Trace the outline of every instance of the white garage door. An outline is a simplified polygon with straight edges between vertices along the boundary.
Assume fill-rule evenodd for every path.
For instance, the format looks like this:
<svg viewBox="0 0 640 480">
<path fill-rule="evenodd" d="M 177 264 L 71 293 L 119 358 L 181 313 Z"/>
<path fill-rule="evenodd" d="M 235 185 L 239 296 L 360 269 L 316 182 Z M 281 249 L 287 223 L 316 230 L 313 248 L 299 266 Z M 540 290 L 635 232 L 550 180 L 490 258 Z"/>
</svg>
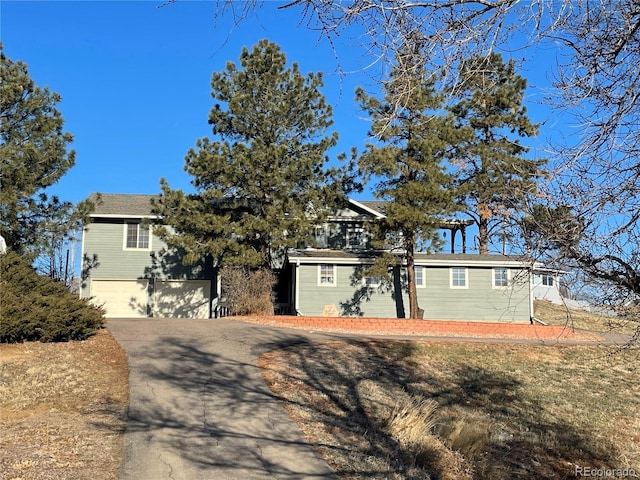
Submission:
<svg viewBox="0 0 640 480">
<path fill-rule="evenodd" d="M 148 280 L 92 280 L 91 285 L 91 295 L 95 304 L 104 306 L 107 318 L 132 318 L 147 317 L 148 296 L 147 291 Z"/>
<path fill-rule="evenodd" d="M 209 318 L 210 314 L 210 281 L 206 280 L 172 280 L 164 281 L 156 280 L 154 294 L 154 317 L 161 317 L 186 318 Z"/>
</svg>

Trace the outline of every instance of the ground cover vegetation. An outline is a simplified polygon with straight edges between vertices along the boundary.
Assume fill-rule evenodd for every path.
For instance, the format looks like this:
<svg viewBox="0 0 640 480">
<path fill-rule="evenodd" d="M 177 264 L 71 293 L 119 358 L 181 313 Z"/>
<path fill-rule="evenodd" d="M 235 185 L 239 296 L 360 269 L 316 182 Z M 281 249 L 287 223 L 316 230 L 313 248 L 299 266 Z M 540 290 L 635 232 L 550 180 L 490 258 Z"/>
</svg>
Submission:
<svg viewBox="0 0 640 480">
<path fill-rule="evenodd" d="M 491 345 L 422 342 L 354 341 L 304 344 L 264 354 L 259 361 L 266 381 L 311 442 L 343 479 L 383 478 L 396 479 L 455 479 L 574 478 L 578 468 L 602 468 L 640 471 L 640 372 L 637 367 L 638 351 L 591 347 L 549 347 L 495 344 Z"/>
<path fill-rule="evenodd" d="M 7 480 L 84 480 L 88 479 L 115 480 L 119 475 L 123 434 L 128 403 L 128 371 L 125 353 L 106 329 L 86 340 L 57 343 L 28 342 L 0 346 L 0 477 Z"/>
</svg>

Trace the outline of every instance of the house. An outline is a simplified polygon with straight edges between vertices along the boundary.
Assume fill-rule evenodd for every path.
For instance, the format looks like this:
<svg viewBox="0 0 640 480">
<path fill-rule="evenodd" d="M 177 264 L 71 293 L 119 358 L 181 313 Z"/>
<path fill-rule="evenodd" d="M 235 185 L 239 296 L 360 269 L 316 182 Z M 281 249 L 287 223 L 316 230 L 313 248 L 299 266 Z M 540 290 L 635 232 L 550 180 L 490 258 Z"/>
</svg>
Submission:
<svg viewBox="0 0 640 480">
<path fill-rule="evenodd" d="M 102 194 L 89 223 L 84 228 L 82 240 L 83 270 L 81 295 L 104 305 L 109 317 L 143 317 L 152 316 L 209 318 L 217 315 L 219 285 L 215 268 L 204 263 L 189 267 L 182 265 L 179 252 L 163 252 L 166 246 L 148 224 L 155 219 L 151 207 L 152 195 L 132 195 Z M 396 265 L 390 266 L 389 278 L 368 278 L 365 271 L 379 253 L 372 249 L 365 222 L 384 217 L 384 202 L 361 202 L 350 200 L 347 206 L 334 212 L 325 223 L 314 228 L 315 245 L 287 252 L 278 293 L 278 312 L 300 315 L 335 315 L 401 318 L 409 314 L 406 289 L 406 270 L 400 255 Z M 451 254 L 416 254 L 417 289 L 419 302 L 426 319 L 529 322 L 532 315 L 531 266 L 517 258 L 500 255 L 473 255 L 465 253 L 465 230 L 469 221 L 450 220 L 442 223 L 441 228 L 450 232 Z M 454 253 L 458 231 L 462 238 L 462 253 Z"/>
<path fill-rule="evenodd" d="M 82 274 L 81 297 L 92 297 L 97 303 L 105 306 L 108 317 L 184 317 L 211 318 L 212 305 L 216 290 L 215 270 L 202 265 L 183 267 L 180 255 L 173 253 L 160 254 L 166 246 L 154 233 L 148 222 L 153 220 L 151 201 L 154 195 L 133 195 L 101 194 L 94 211 L 90 216 L 90 223 L 84 225 L 82 239 Z M 89 199 L 97 200 L 94 193 Z"/>
<path fill-rule="evenodd" d="M 420 307 L 425 310 L 424 318 L 434 320 L 501 321 L 529 323 L 532 314 L 529 267 L 517 258 L 499 255 L 443 254 L 419 254 L 415 255 L 416 273 L 416 290 Z M 321 316 L 331 315 L 403 318 L 407 316 L 409 302 L 406 287 L 406 269 L 401 261 L 390 269 L 389 279 L 366 277 L 366 268 L 373 263 L 374 257 L 371 253 L 330 250 L 302 250 L 288 253 L 292 282 L 292 295 L 295 312 L 302 315 Z"/>
<path fill-rule="evenodd" d="M 561 274 L 568 273 L 557 269 L 539 267 L 534 269 L 532 281 L 532 295 L 535 300 L 545 300 L 555 304 L 562 304 L 565 302 L 560 290 L 560 284 Z"/>
</svg>

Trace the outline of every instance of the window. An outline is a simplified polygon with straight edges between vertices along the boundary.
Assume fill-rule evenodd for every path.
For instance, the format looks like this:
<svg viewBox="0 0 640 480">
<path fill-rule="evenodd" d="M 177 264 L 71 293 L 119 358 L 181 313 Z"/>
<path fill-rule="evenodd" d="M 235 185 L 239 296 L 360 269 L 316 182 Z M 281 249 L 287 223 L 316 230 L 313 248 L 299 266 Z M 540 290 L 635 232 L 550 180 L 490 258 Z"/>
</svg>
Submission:
<svg viewBox="0 0 640 480">
<path fill-rule="evenodd" d="M 493 287 L 507 287 L 509 283 L 508 269 L 503 267 L 498 267 L 493 269 Z"/>
<path fill-rule="evenodd" d="M 325 226 L 316 226 L 314 230 L 314 235 L 317 248 L 327 248 L 328 244 L 327 237 L 327 230 Z"/>
<path fill-rule="evenodd" d="M 365 276 L 363 279 L 363 285 L 371 288 L 380 286 L 382 282 L 382 278 L 375 276 L 371 277 Z"/>
<path fill-rule="evenodd" d="M 546 286 L 553 286 L 554 284 L 554 278 L 552 274 L 543 274 L 541 275 L 542 279 L 542 284 Z"/>
<path fill-rule="evenodd" d="M 464 267 L 451 267 L 451 288 L 468 288 L 467 281 L 467 269 Z"/>
<path fill-rule="evenodd" d="M 425 286 L 424 267 L 422 266 L 415 266 L 415 279 L 416 287 L 423 287 Z"/>
<path fill-rule="evenodd" d="M 335 265 L 331 264 L 319 264 L 319 279 L 318 283 L 322 286 L 335 286 L 336 284 Z"/>
<path fill-rule="evenodd" d="M 366 236 L 363 229 L 360 227 L 349 227 L 346 232 L 347 236 L 347 248 L 352 249 L 356 249 L 365 248 L 366 244 Z"/>
<path fill-rule="evenodd" d="M 140 223 L 126 223 L 126 236 L 125 247 L 128 249 L 149 249 L 149 227 L 141 225 Z"/>
</svg>

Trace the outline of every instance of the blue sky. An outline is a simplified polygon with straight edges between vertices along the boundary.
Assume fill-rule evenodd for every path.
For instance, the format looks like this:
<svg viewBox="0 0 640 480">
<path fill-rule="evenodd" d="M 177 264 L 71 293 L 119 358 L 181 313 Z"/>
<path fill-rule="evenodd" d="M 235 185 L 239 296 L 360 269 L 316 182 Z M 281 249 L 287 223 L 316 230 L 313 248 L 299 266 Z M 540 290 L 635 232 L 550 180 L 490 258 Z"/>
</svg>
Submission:
<svg viewBox="0 0 640 480">
<path fill-rule="evenodd" d="M 59 107 L 66 122 L 65 128 L 75 136 L 72 148 L 76 150 L 76 164 L 50 192 L 74 202 L 84 199 L 92 192 L 119 193 L 159 193 L 159 177 L 166 177 L 173 188 L 190 189 L 189 178 L 183 171 L 183 158 L 197 138 L 212 134 L 206 118 L 211 107 L 210 80 L 212 72 L 223 70 L 227 61 L 237 62 L 243 46 L 251 47 L 264 37 L 281 45 L 289 61 L 298 61 L 303 72 L 324 71 L 326 87 L 323 92 L 334 107 L 335 129 L 340 132 L 341 145 L 331 156 L 363 143 L 368 127 L 353 101 L 353 91 L 359 83 L 371 83 L 367 76 L 343 78 L 336 74 L 337 61 L 328 42 L 299 24 L 299 14 L 292 9 L 277 10 L 279 3 L 269 2 L 255 16 L 234 29 L 230 18 L 214 20 L 215 2 L 181 2 L 161 8 L 159 2 L 3 2 L 1 7 L 2 39 L 7 57 L 27 63 L 31 76 L 39 86 L 46 86 L 63 96 Z M 349 58 L 350 66 L 362 64 L 358 59 Z M 348 48 L 342 55 L 352 55 Z"/>
<path fill-rule="evenodd" d="M 128 2 L 55 2 L 3 1 L 1 5 L 1 36 L 7 57 L 26 62 L 31 76 L 39 86 L 47 86 L 64 97 L 59 107 L 66 121 L 66 129 L 75 137 L 76 165 L 49 192 L 57 194 L 64 200 L 76 202 L 97 191 L 107 193 L 159 193 L 159 178 L 165 177 L 173 188 L 190 189 L 189 178 L 183 170 L 183 158 L 196 139 L 211 134 L 207 119 L 212 103 L 210 96 L 210 73 L 223 70 L 227 61 L 237 61 L 243 46 L 250 47 L 265 37 L 279 44 L 290 62 L 297 61 L 302 71 L 322 71 L 325 76 L 324 94 L 334 108 L 334 129 L 340 133 L 340 145 L 329 154 L 334 158 L 339 153 L 365 144 L 368 125 L 353 100 L 355 87 L 375 88 L 375 78 L 379 78 L 380 66 L 362 70 L 371 60 L 354 38 L 340 38 L 336 45 L 339 61 L 328 41 L 306 27 L 297 8 L 277 9 L 283 2 L 269 1 L 251 17 L 235 27 L 230 16 L 215 19 L 215 2 L 181 1 L 158 9 L 160 1 Z M 535 87 L 545 83 L 546 72 L 531 62 L 520 73 L 529 79 L 528 107 L 535 122 L 548 121 L 550 113 L 536 102 L 540 96 Z M 355 72 L 344 77 L 337 74 L 338 67 Z M 365 192 L 357 198 L 368 199 L 372 196 Z M 543 130 L 540 140 L 549 133 Z"/>
</svg>

